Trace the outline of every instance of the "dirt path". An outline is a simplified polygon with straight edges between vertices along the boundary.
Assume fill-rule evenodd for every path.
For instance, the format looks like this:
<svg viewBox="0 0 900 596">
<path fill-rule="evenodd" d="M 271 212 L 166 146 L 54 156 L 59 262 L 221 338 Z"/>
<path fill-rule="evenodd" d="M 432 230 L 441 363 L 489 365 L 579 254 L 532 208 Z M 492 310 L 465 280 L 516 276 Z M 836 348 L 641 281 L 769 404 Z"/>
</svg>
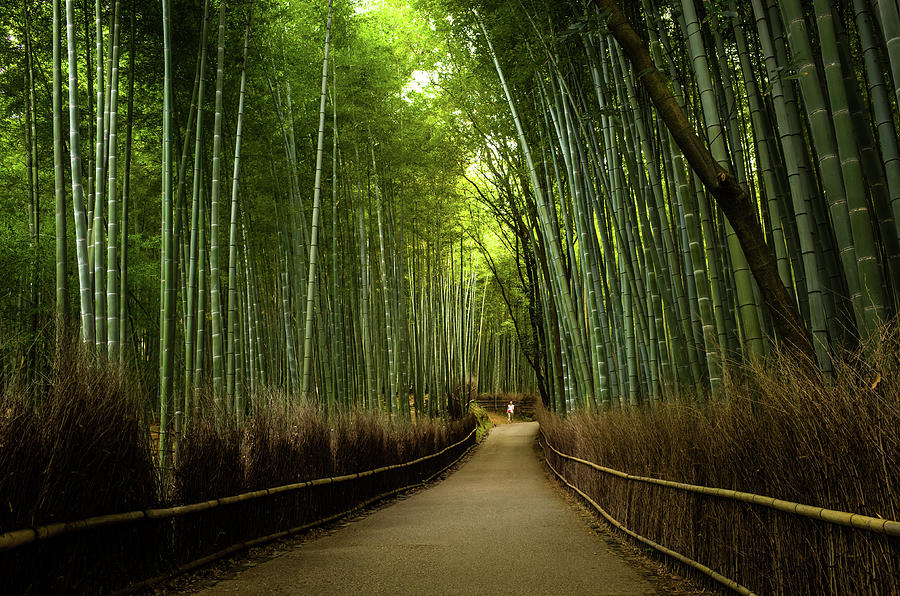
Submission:
<svg viewBox="0 0 900 596">
<path fill-rule="evenodd" d="M 203 590 L 202 594 L 464 594 L 482 593 L 511 594 L 656 594 L 653 578 L 618 555 L 579 518 L 545 476 L 533 448 L 537 422 L 496 426 L 486 441 L 464 466 L 439 484 L 353 522 L 325 536 L 304 543 Z"/>
</svg>

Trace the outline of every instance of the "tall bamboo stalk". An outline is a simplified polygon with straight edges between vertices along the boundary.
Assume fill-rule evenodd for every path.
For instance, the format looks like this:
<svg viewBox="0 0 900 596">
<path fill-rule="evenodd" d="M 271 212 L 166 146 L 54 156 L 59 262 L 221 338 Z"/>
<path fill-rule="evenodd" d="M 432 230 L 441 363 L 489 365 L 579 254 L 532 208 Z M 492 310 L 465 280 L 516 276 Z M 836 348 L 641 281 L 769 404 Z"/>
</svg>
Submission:
<svg viewBox="0 0 900 596">
<path fill-rule="evenodd" d="M 69 142 L 74 214 L 76 241 L 76 255 L 78 266 L 81 321 L 81 337 L 83 342 L 91 347 L 95 344 L 94 314 L 91 292 L 91 279 L 88 258 L 88 242 L 87 221 L 84 202 L 84 188 L 82 184 L 82 172 L 79 128 L 80 124 L 77 69 L 78 61 L 73 0 L 66 0 L 69 102 L 69 125 L 70 129 Z"/>
<path fill-rule="evenodd" d="M 68 275 L 67 252 L 67 232 L 66 228 L 63 154 L 62 111 L 62 74 L 60 30 L 60 0 L 52 0 L 52 93 L 54 160 L 54 166 L 56 261 L 56 312 L 58 329 L 57 334 L 68 332 L 69 318 L 69 311 L 67 281 Z"/>
<path fill-rule="evenodd" d="M 201 211 L 201 165 L 203 134 L 203 122 L 206 82 L 206 67 L 209 12 L 209 0 L 204 0 L 204 9 L 200 35 L 200 55 L 198 74 L 197 107 L 194 154 L 193 160 L 189 254 L 189 265 L 187 287 L 185 337 L 185 390 L 184 401 L 185 427 L 189 426 L 192 409 L 192 395 L 196 389 L 195 374 L 196 364 L 194 343 L 198 336 L 197 312 L 198 302 L 203 300 L 203 293 L 197 291 L 199 253 L 203 244 L 200 236 L 205 236 Z"/>
<path fill-rule="evenodd" d="M 303 375 L 301 393 L 306 400 L 311 399 L 310 388 L 311 367 L 313 354 L 312 349 L 312 341 L 314 306 L 316 291 L 316 268 L 318 252 L 319 215 L 321 199 L 321 177 L 323 156 L 325 118 L 325 108 L 327 93 L 328 62 L 331 34 L 333 0 L 329 0 L 328 18 L 326 28 L 319 112 L 319 119 L 311 231 L 309 247 L 309 269 L 307 285 L 303 361 Z"/>
<path fill-rule="evenodd" d="M 175 301 L 176 297 L 174 239 L 172 171 L 171 95 L 172 71 L 171 48 L 171 9 L 169 0 L 163 0 L 163 36 L 164 68 L 163 109 L 162 168 L 162 235 L 161 266 L 163 276 L 160 300 L 162 304 L 160 326 L 160 416 L 159 457 L 161 473 L 166 477 L 170 460 L 169 411 L 173 394 L 175 343 Z"/>
<path fill-rule="evenodd" d="M 219 14 L 214 129 L 212 161 L 212 172 L 209 245 L 210 275 L 210 300 L 213 388 L 215 406 L 218 414 L 222 406 L 221 401 L 224 388 L 224 343 L 223 339 L 220 286 L 219 213 L 221 160 L 224 77 L 225 8 L 224 0 L 220 3 Z"/>
<path fill-rule="evenodd" d="M 230 404 L 235 401 L 235 349 L 234 345 L 238 314 L 237 295 L 238 291 L 237 268 L 238 190 L 243 121 L 246 86 L 247 57 L 248 55 L 251 14 L 249 11 L 245 30 L 243 55 L 234 156 L 234 163 L 232 179 L 231 214 L 229 237 L 228 309 L 226 330 L 227 334 L 226 391 Z"/>
<path fill-rule="evenodd" d="M 119 82 L 119 9 L 120 1 L 116 0 L 113 11 L 114 15 L 112 37 L 111 74 L 109 85 L 109 112 L 108 125 L 109 131 L 108 148 L 107 217 L 108 215 L 107 248 L 106 296 L 108 327 L 108 358 L 111 363 L 119 360 L 120 342 L 119 298 L 118 265 L 118 222 L 117 147 L 118 90 Z"/>
<path fill-rule="evenodd" d="M 132 0 L 130 14 L 129 63 L 127 122 L 123 188 L 121 209 L 122 215 L 119 274 L 120 278 L 119 299 L 119 350 L 120 364 L 125 361 L 124 346 L 128 321 L 126 316 L 128 299 L 128 255 L 129 211 L 132 149 L 133 139 L 133 124 L 135 65 L 135 31 L 134 0 Z"/>
</svg>

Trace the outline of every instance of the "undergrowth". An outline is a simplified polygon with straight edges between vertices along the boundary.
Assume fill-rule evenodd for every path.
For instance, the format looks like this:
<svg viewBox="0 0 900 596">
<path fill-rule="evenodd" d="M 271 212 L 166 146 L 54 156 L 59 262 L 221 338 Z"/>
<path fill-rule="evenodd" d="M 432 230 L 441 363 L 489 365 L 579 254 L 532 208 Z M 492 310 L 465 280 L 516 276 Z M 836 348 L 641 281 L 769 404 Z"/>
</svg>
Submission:
<svg viewBox="0 0 900 596">
<path fill-rule="evenodd" d="M 480 442 L 485 435 L 494 425 L 489 416 L 487 411 L 484 407 L 473 401 L 469 405 L 469 413 L 474 417 L 476 424 L 476 442 Z"/>
<path fill-rule="evenodd" d="M 591 414 L 579 413 L 563 419 L 543 411 L 538 418 L 552 445 L 566 453 L 631 474 L 754 493 L 831 509 L 896 520 L 900 515 L 900 334 L 893 329 L 875 350 L 837 361 L 833 380 L 822 383 L 788 360 L 751 367 L 741 381 L 729 380 L 726 398 L 703 404 L 690 400 L 672 400 L 644 409 L 614 410 Z M 813 520 L 757 506 L 617 478 L 558 457 L 544 449 L 554 466 L 621 522 L 638 533 L 701 562 L 761 594 L 900 594 L 900 539 Z"/>
<path fill-rule="evenodd" d="M 417 423 L 392 422 L 375 412 L 336 413 L 327 418 L 314 407 L 284 409 L 285 396 L 271 392 L 257 401 L 280 404 L 276 407 L 259 407 L 240 427 L 232 421 L 196 417 L 182 440 L 179 460 L 170 481 L 161 486 L 148 422 L 127 393 L 124 374 L 116 368 L 96 365 L 78 356 L 78 349 L 61 350 L 51 379 L 43 381 L 49 389 L 36 405 L 33 391 L 7 394 L 0 401 L 0 533 L 102 515 L 199 502 L 317 478 L 356 473 L 429 455 L 465 438 L 476 424 L 473 416 L 444 422 L 421 418 Z M 97 593 L 117 588 L 244 541 L 301 526 L 347 510 L 400 487 L 418 484 L 460 455 L 473 441 L 469 441 L 441 455 L 417 464 L 349 482 L 278 494 L 171 518 L 142 521 L 75 532 L 0 552 L 0 581 L 2 593 Z"/>
<path fill-rule="evenodd" d="M 61 350 L 41 404 L 34 403 L 31 391 L 10 395 L 0 402 L 0 533 L 57 522 L 143 509 L 157 504 L 157 472 L 150 450 L 148 429 L 134 403 L 127 399 L 123 375 L 115 368 L 98 366 L 80 357 L 75 349 Z M 0 576 L 8 593 L 28 590 L 39 593 L 58 591 L 93 591 L 97 585 L 89 578 L 128 568 L 138 574 L 153 562 L 152 536 L 146 528 L 134 527 L 122 532 L 100 531 L 91 536 L 73 534 L 26 546 L 0 556 Z M 108 556 L 97 558 L 96 544 L 102 540 Z M 80 570 L 80 574 L 68 575 L 71 568 Z"/>
</svg>

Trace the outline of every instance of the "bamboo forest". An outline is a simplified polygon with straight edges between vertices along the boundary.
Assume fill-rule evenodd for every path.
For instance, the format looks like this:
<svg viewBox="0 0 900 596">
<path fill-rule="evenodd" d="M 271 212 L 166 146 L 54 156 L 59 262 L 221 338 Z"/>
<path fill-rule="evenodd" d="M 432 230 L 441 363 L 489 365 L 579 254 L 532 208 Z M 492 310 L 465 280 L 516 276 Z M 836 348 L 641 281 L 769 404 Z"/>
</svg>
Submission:
<svg viewBox="0 0 900 596">
<path fill-rule="evenodd" d="M 890 0 L 8 0 L 0 3 L 0 314 L 0 586 L 3 593 L 292 593 L 897 594 L 900 583 L 900 5 Z"/>
</svg>

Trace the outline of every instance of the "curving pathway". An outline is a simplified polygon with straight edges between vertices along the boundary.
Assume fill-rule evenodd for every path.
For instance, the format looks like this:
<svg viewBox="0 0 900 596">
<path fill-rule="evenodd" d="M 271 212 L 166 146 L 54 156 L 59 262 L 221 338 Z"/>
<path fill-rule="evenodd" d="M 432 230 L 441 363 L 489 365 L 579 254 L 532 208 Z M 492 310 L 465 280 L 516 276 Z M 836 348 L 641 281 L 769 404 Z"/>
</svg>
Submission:
<svg viewBox="0 0 900 596">
<path fill-rule="evenodd" d="M 437 485 L 374 512 L 328 534 L 303 543 L 203 590 L 202 594 L 580 594 L 632 595 L 657 593 L 652 576 L 621 558 L 577 515 L 547 479 L 533 448 L 538 423 L 498 425 L 466 464 Z"/>
</svg>

